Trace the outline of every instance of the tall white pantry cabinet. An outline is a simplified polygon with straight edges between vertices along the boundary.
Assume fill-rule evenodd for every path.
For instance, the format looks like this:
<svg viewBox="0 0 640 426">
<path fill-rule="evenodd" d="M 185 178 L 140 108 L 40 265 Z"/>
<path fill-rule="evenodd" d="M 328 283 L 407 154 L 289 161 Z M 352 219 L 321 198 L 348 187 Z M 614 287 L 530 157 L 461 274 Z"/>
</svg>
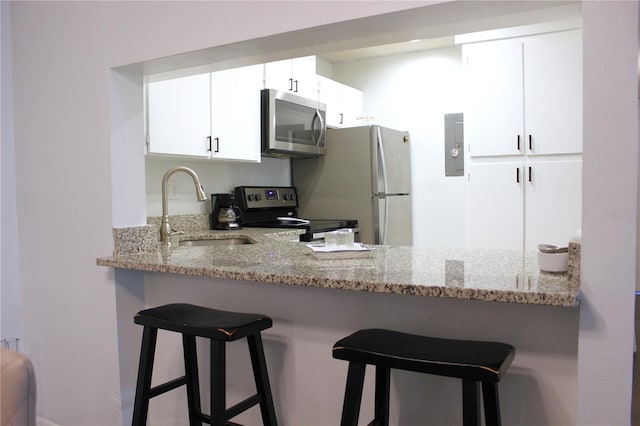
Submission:
<svg viewBox="0 0 640 426">
<path fill-rule="evenodd" d="M 468 194 L 469 200 L 468 223 L 468 246 L 475 248 L 504 248 L 533 250 L 541 243 L 566 245 L 579 229 L 581 221 L 582 81 L 582 30 L 570 30 L 527 37 L 467 44 L 462 47 L 465 91 L 464 122 L 468 159 Z"/>
</svg>

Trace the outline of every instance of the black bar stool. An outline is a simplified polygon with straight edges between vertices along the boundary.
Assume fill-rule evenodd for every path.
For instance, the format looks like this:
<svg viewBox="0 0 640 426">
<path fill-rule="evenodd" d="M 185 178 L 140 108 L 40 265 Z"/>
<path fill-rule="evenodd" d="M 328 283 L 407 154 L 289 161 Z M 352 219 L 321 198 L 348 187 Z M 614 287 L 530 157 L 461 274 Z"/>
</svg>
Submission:
<svg viewBox="0 0 640 426">
<path fill-rule="evenodd" d="M 511 363 L 515 355 L 515 347 L 503 343 L 444 339 L 427 337 L 380 329 L 359 330 L 351 335 L 336 342 L 333 348 L 333 358 L 349 361 L 348 373 L 344 401 L 341 426 L 356 426 L 358 422 L 366 364 L 376 365 L 375 392 L 375 418 L 369 425 L 389 426 L 389 404 L 390 372 L 391 368 L 462 379 L 463 401 L 463 426 L 480 426 L 480 386 L 481 382 L 485 414 L 485 422 L 487 426 L 501 425 L 497 384 Z"/>
<path fill-rule="evenodd" d="M 186 384 L 190 426 L 199 425 L 203 422 L 216 426 L 233 424 L 227 421 L 259 403 L 264 426 L 277 425 L 265 360 L 260 332 L 272 326 L 271 318 L 259 314 L 228 312 L 187 304 L 169 304 L 141 311 L 136 314 L 133 321 L 144 326 L 132 425 L 137 426 L 146 425 L 149 399 Z M 227 409 L 225 390 L 225 343 L 247 337 L 257 393 Z M 151 388 L 151 382 L 158 329 L 162 329 L 182 333 L 185 365 L 185 375 L 170 381 Z M 207 416 L 201 412 L 196 346 L 196 336 L 210 339 L 211 352 L 210 359 L 211 415 Z"/>
</svg>

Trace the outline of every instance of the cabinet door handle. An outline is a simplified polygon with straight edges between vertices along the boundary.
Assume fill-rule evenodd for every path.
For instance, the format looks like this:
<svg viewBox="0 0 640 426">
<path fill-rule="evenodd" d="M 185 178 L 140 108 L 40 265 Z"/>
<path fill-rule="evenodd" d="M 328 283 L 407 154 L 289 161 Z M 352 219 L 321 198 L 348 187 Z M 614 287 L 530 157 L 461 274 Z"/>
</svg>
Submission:
<svg viewBox="0 0 640 426">
<path fill-rule="evenodd" d="M 529 149 L 531 152 L 532 148 L 532 136 L 530 133 L 528 136 Z"/>
<path fill-rule="evenodd" d="M 532 168 L 530 165 L 528 168 L 528 181 L 531 182 L 532 182 Z"/>
<path fill-rule="evenodd" d="M 520 135 L 517 135 L 517 150 L 520 151 Z"/>
<path fill-rule="evenodd" d="M 295 88 L 294 92 L 297 93 L 298 91 L 298 80 L 294 80 L 295 86 Z"/>
<path fill-rule="evenodd" d="M 212 151 L 212 140 L 211 136 L 209 136 L 207 137 L 208 141 L 208 147 L 207 151 L 210 152 Z"/>
<path fill-rule="evenodd" d="M 293 91 L 293 78 L 290 78 L 289 81 L 290 82 L 289 86 L 289 90 L 292 91 Z"/>
<path fill-rule="evenodd" d="M 343 113 L 340 113 L 340 119 L 339 124 L 343 124 Z"/>
<path fill-rule="evenodd" d="M 214 152 L 219 153 L 219 138 L 217 137 L 215 138 L 214 139 L 216 143 L 216 148 Z"/>
<path fill-rule="evenodd" d="M 520 169 L 518 166 L 516 169 L 516 182 L 519 183 L 520 183 Z"/>
</svg>

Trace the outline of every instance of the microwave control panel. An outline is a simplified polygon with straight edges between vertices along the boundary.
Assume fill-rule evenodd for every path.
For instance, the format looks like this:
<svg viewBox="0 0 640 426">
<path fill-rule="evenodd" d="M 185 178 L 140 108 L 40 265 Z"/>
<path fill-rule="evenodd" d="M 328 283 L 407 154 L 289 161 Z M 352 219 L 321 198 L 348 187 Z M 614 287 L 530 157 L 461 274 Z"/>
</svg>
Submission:
<svg viewBox="0 0 640 426">
<path fill-rule="evenodd" d="M 253 209 L 276 208 L 294 208 L 298 207 L 298 201 L 297 192 L 295 187 L 264 187 L 260 186 L 256 187 L 243 186 L 234 188 L 235 195 L 240 208 L 244 210 Z"/>
</svg>

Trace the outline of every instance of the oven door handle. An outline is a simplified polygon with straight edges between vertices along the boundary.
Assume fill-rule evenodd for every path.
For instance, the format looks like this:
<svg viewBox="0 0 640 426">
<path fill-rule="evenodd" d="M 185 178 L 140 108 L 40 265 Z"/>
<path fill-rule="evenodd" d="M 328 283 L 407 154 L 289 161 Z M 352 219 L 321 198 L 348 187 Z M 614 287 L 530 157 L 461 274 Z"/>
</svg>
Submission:
<svg viewBox="0 0 640 426">
<path fill-rule="evenodd" d="M 322 232 L 312 233 L 312 241 L 316 240 L 320 240 L 320 239 L 324 240 L 325 236 L 325 232 L 323 230 Z"/>
<path fill-rule="evenodd" d="M 323 239 L 325 238 L 325 233 L 331 231 L 322 231 L 320 232 L 312 233 L 312 241 Z M 350 229 L 354 233 L 355 241 L 359 241 L 359 234 L 360 230 L 358 226 L 353 228 L 339 228 L 342 229 Z"/>
</svg>

